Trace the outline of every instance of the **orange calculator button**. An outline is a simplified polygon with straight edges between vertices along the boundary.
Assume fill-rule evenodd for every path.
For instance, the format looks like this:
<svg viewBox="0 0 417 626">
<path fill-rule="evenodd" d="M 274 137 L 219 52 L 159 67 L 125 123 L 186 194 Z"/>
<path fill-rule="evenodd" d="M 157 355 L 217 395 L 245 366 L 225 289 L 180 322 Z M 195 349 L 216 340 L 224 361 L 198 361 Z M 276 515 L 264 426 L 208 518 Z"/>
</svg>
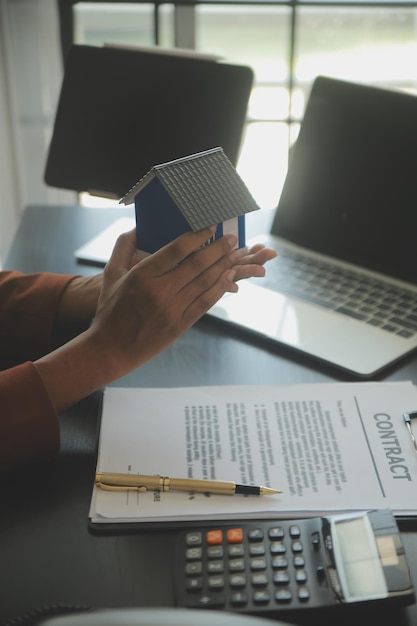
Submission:
<svg viewBox="0 0 417 626">
<path fill-rule="evenodd" d="M 234 529 L 229 529 L 227 532 L 227 541 L 230 543 L 242 543 L 243 539 L 243 532 L 241 528 L 232 528 Z"/>
<path fill-rule="evenodd" d="M 223 539 L 223 534 L 221 530 L 211 530 L 206 533 L 206 540 L 207 544 L 214 545 L 221 544 Z"/>
</svg>

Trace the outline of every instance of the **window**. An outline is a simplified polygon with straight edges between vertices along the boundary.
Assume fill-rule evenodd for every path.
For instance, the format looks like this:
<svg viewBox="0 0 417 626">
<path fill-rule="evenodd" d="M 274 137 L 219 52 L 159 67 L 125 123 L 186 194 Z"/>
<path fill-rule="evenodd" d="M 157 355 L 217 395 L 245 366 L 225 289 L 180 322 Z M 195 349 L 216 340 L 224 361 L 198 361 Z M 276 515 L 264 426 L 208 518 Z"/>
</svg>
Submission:
<svg viewBox="0 0 417 626">
<path fill-rule="evenodd" d="M 272 0 L 269 4 L 225 0 L 223 4 L 204 2 L 191 6 L 177 6 L 173 3 L 157 5 L 140 3 L 79 3 L 75 5 L 76 25 L 75 32 L 76 42 L 100 45 L 103 41 L 147 45 L 157 42 L 164 46 L 194 47 L 201 51 L 221 54 L 226 61 L 250 65 L 255 73 L 255 83 L 248 110 L 248 119 L 237 169 L 262 208 L 272 208 L 276 206 L 287 169 L 289 151 L 296 138 L 311 83 L 318 74 L 387 87 L 407 90 L 417 93 L 417 2 L 359 1 Z"/>
</svg>

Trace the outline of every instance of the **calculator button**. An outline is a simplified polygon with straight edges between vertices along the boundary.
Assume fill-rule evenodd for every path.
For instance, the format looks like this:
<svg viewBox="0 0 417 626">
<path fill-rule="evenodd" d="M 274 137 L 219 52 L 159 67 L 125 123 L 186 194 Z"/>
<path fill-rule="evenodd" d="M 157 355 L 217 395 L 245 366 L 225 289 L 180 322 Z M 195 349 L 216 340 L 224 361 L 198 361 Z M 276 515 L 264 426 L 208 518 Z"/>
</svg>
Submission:
<svg viewBox="0 0 417 626">
<path fill-rule="evenodd" d="M 194 532 L 190 533 L 187 533 L 186 538 L 186 543 L 188 546 L 197 545 L 201 545 L 202 541 L 202 533 L 200 532 Z"/>
<path fill-rule="evenodd" d="M 299 553 L 303 551 L 303 546 L 301 541 L 298 541 L 296 540 L 292 542 L 292 546 L 291 546 L 293 554 L 294 553 Z"/>
<path fill-rule="evenodd" d="M 225 580 L 224 576 L 220 575 L 216 576 L 210 576 L 208 579 L 208 585 L 209 589 L 213 590 L 216 589 L 223 589 L 225 586 Z"/>
<path fill-rule="evenodd" d="M 186 606 L 189 608 L 220 608 L 224 607 L 226 599 L 224 594 L 217 592 L 214 594 L 205 593 L 201 595 L 190 595 L 187 599 Z"/>
<path fill-rule="evenodd" d="M 270 543 L 270 550 L 271 554 L 285 554 L 286 552 L 286 546 L 284 542 L 280 541 L 275 541 Z"/>
<path fill-rule="evenodd" d="M 279 571 L 274 573 L 273 578 L 273 582 L 278 585 L 288 585 L 290 581 L 289 574 L 285 571 Z"/>
<path fill-rule="evenodd" d="M 186 551 L 186 559 L 189 560 L 201 560 L 202 556 L 202 548 L 200 547 L 196 547 L 194 548 L 188 548 Z"/>
<path fill-rule="evenodd" d="M 309 591 L 307 587 L 303 586 L 298 589 L 298 597 L 300 601 L 304 601 L 304 602 L 310 599 L 310 595 Z"/>
<path fill-rule="evenodd" d="M 319 550 L 320 546 L 320 537 L 319 533 L 315 532 L 312 535 L 312 544 L 315 551 Z"/>
<path fill-rule="evenodd" d="M 245 606 L 248 602 L 248 598 L 246 593 L 242 592 L 233 592 L 231 596 L 231 604 L 236 607 L 240 607 Z"/>
<path fill-rule="evenodd" d="M 243 530 L 240 528 L 236 528 L 234 529 L 229 529 L 227 532 L 227 539 L 228 543 L 242 543 L 243 539 Z"/>
<path fill-rule="evenodd" d="M 303 568 L 305 565 L 305 560 L 303 556 L 298 554 L 294 556 L 294 558 L 293 563 L 295 568 Z"/>
<path fill-rule="evenodd" d="M 244 548 L 243 544 L 232 544 L 228 546 L 228 553 L 229 557 L 232 557 L 243 556 L 244 552 Z"/>
<path fill-rule="evenodd" d="M 240 571 L 244 571 L 244 559 L 234 559 L 229 561 L 229 571 L 234 572 Z"/>
<path fill-rule="evenodd" d="M 224 566 L 223 561 L 209 561 L 207 567 L 207 571 L 210 573 L 220 573 L 224 571 Z"/>
<path fill-rule="evenodd" d="M 206 540 L 207 544 L 213 545 L 216 544 L 221 544 L 223 540 L 223 534 L 221 530 L 211 530 L 206 533 Z"/>
<path fill-rule="evenodd" d="M 232 574 L 229 578 L 229 583 L 232 588 L 243 587 L 245 587 L 247 582 L 246 576 L 243 574 Z"/>
<path fill-rule="evenodd" d="M 270 601 L 270 597 L 269 593 L 265 590 L 258 590 L 260 591 L 255 591 L 253 595 L 253 603 L 256 604 L 268 604 Z"/>
<path fill-rule="evenodd" d="M 301 535 L 301 530 L 299 526 L 297 525 L 291 525 L 289 531 L 290 537 L 294 539 L 299 538 Z"/>
<path fill-rule="evenodd" d="M 223 557 L 223 546 L 219 545 L 211 545 L 207 547 L 207 557 L 210 559 L 218 559 Z"/>
<path fill-rule="evenodd" d="M 284 538 L 284 531 L 282 527 L 273 527 L 268 529 L 268 535 L 269 539 L 273 540 L 282 539 Z"/>
<path fill-rule="evenodd" d="M 292 595 L 291 591 L 287 588 L 279 588 L 275 593 L 275 598 L 276 602 L 281 603 L 290 603 L 292 599 Z"/>
<path fill-rule="evenodd" d="M 326 581 L 326 578 L 325 569 L 323 565 L 319 565 L 316 570 L 317 579 L 319 583 L 320 584 Z"/>
<path fill-rule="evenodd" d="M 252 571 L 258 570 L 262 570 L 266 569 L 267 564 L 265 559 L 257 558 L 253 559 L 251 559 L 250 563 L 250 567 Z"/>
<path fill-rule="evenodd" d="M 288 568 L 289 563 L 287 558 L 282 556 L 274 556 L 271 561 L 272 568 L 275 569 L 284 569 Z"/>
<path fill-rule="evenodd" d="M 268 583 L 268 576 L 264 573 L 254 573 L 251 579 L 252 585 L 257 587 L 262 586 L 266 586 Z"/>
<path fill-rule="evenodd" d="M 186 564 L 186 574 L 190 576 L 190 575 L 194 575 L 201 574 L 202 572 L 202 565 L 201 561 L 197 561 L 195 562 L 191 562 Z"/>
<path fill-rule="evenodd" d="M 306 570 L 300 569 L 295 572 L 295 579 L 297 583 L 301 584 L 306 582 L 307 580 L 307 575 L 305 571 Z"/>
<path fill-rule="evenodd" d="M 201 577 L 198 577 L 194 578 L 187 578 L 186 581 L 185 585 L 187 590 L 190 591 L 201 591 L 203 584 L 202 579 Z"/>
<path fill-rule="evenodd" d="M 263 543 L 258 544 L 258 543 L 254 544 L 249 545 L 249 554 L 252 556 L 261 556 L 265 554 L 265 547 Z"/>
<path fill-rule="evenodd" d="M 258 528 L 253 528 L 255 529 L 250 529 L 248 533 L 248 537 L 249 541 L 253 542 L 254 541 L 262 541 L 264 537 L 264 533 L 262 529 Z"/>
</svg>

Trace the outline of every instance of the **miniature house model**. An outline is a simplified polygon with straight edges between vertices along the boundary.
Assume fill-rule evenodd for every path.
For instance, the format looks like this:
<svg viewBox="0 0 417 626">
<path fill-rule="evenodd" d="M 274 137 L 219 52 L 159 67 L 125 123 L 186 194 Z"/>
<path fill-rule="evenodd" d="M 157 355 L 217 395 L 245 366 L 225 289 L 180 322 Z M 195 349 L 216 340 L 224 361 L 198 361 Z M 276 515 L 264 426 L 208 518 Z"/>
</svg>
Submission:
<svg viewBox="0 0 417 626">
<path fill-rule="evenodd" d="M 245 246 L 245 214 L 259 208 L 240 176 L 220 147 L 198 153 L 155 166 L 121 199 L 120 203 L 127 204 L 135 203 L 137 238 L 137 248 L 152 253 L 184 232 L 191 230 L 196 231 L 215 224 L 219 225 L 213 238 L 218 238 L 228 233 L 234 233 L 238 238 L 238 248 Z"/>
</svg>

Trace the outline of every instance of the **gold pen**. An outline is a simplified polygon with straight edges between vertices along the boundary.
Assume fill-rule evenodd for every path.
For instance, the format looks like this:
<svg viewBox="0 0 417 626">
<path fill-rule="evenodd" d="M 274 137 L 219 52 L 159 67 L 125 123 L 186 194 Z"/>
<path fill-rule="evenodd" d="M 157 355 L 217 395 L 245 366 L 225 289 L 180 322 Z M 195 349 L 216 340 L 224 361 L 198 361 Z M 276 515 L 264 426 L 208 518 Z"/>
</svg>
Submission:
<svg viewBox="0 0 417 626">
<path fill-rule="evenodd" d="M 268 487 L 237 484 L 231 481 L 223 481 L 203 480 L 174 478 L 156 475 L 150 476 L 130 474 L 97 472 L 96 475 L 96 486 L 102 489 L 110 491 L 121 491 L 130 490 L 142 492 L 157 490 L 167 492 L 171 490 L 204 493 L 208 493 L 220 495 L 273 495 L 281 492 L 275 489 Z"/>
</svg>

